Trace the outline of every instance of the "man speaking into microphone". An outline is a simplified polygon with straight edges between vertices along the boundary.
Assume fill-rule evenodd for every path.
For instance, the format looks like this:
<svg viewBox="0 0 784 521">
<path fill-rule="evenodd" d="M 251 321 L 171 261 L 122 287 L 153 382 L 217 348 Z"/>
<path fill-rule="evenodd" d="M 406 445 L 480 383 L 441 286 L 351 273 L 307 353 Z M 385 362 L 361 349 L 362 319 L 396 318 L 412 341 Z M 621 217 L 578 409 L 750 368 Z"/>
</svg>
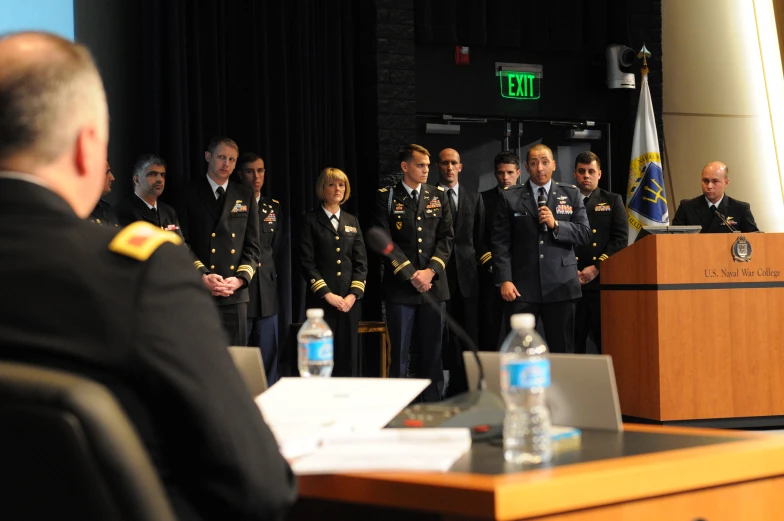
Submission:
<svg viewBox="0 0 784 521">
<path fill-rule="evenodd" d="M 538 144 L 529 149 L 525 165 L 530 177 L 526 183 L 506 188 L 495 216 L 491 241 L 496 283 L 500 285 L 501 296 L 506 303 L 506 316 L 521 313 L 533 313 L 541 321 L 550 350 L 556 353 L 574 353 L 574 334 L 575 302 L 581 295 L 576 259 L 573 246 L 589 244 L 590 236 L 589 223 L 579 190 L 574 186 L 551 181 L 556 166 L 551 149 L 543 144 Z"/>
<path fill-rule="evenodd" d="M 703 196 L 681 201 L 671 224 L 676 225 L 698 225 L 702 227 L 701 233 L 730 233 L 737 231 L 744 233 L 759 231 L 756 224 L 748 203 L 740 201 L 725 195 L 726 188 L 729 183 L 728 166 L 718 161 L 713 161 L 705 166 L 701 174 L 701 183 Z"/>
</svg>

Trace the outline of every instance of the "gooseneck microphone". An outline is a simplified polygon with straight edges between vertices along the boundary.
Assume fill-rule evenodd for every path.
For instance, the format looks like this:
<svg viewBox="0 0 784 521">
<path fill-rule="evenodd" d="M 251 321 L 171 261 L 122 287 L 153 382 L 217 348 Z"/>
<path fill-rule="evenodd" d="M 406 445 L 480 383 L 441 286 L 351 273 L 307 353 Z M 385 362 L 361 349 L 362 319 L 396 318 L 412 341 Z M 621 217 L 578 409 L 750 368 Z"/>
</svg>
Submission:
<svg viewBox="0 0 784 521">
<path fill-rule="evenodd" d="M 387 231 L 379 227 L 372 227 L 365 233 L 365 239 L 369 248 L 376 253 L 387 257 L 391 257 L 393 252 L 398 252 L 402 255 L 404 255 L 393 241 Z M 477 390 L 481 391 L 486 388 L 483 366 L 480 358 L 478 354 L 478 349 L 474 341 L 460 325 L 446 312 L 444 312 L 446 322 L 450 330 L 456 334 L 471 350 L 474 358 L 477 364 L 478 372 L 478 381 Z M 441 308 L 440 305 L 429 292 L 421 293 L 426 303 L 440 312 Z"/>
<path fill-rule="evenodd" d="M 715 215 L 721 220 L 723 224 L 727 226 L 730 231 L 734 233 L 738 233 L 738 230 L 734 228 L 724 216 L 717 209 L 715 210 L 714 211 Z"/>
<path fill-rule="evenodd" d="M 537 200 L 537 203 L 539 208 L 546 207 L 547 205 L 547 199 L 546 195 L 542 194 L 540 194 Z M 549 231 L 548 225 L 545 223 L 541 223 L 541 232 L 546 233 Z"/>
</svg>

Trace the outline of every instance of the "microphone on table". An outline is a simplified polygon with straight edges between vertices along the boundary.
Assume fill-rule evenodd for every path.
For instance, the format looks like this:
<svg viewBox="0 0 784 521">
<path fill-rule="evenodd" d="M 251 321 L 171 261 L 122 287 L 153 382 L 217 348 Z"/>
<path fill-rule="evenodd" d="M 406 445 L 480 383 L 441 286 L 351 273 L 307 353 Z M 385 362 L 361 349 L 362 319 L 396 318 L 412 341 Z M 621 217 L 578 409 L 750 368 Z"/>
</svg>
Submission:
<svg viewBox="0 0 784 521">
<path fill-rule="evenodd" d="M 722 214 L 721 214 L 718 209 L 714 210 L 715 215 L 722 221 L 722 223 L 726 225 L 730 231 L 734 233 L 738 233 L 738 230 L 734 228 Z"/>
<path fill-rule="evenodd" d="M 449 313 L 444 312 L 445 321 L 450 330 L 470 349 L 477 366 L 478 377 L 477 388 L 445 400 L 431 404 L 417 405 L 410 407 L 415 415 L 418 409 L 422 410 L 424 416 L 433 416 L 433 411 L 428 411 L 426 407 L 430 406 L 449 413 L 449 409 L 454 409 L 453 414 L 446 414 L 443 422 L 430 426 L 453 427 L 501 426 L 506 407 L 500 398 L 486 390 L 484 370 L 476 344 L 471 337 Z M 394 252 L 404 255 L 391 238 L 387 231 L 379 227 L 372 227 L 364 234 L 368 247 L 376 253 L 391 258 Z M 441 312 L 440 305 L 429 292 L 420 293 L 427 304 Z M 391 422 L 389 426 L 406 426 L 406 419 L 399 417 Z M 484 432 L 477 430 L 473 434 Z"/>
<path fill-rule="evenodd" d="M 546 195 L 542 194 L 540 194 L 537 200 L 537 204 L 539 208 L 546 207 L 547 205 L 547 199 Z M 541 232 L 546 233 L 550 230 L 549 229 L 546 223 L 541 223 Z"/>
</svg>

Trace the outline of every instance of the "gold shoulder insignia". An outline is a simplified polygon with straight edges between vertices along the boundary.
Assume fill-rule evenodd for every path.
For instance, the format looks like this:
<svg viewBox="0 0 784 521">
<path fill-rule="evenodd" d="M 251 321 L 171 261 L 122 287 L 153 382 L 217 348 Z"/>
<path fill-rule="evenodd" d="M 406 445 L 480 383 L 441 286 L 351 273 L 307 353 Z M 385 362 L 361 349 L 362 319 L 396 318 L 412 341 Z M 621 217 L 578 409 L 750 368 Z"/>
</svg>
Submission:
<svg viewBox="0 0 784 521">
<path fill-rule="evenodd" d="M 443 192 L 444 190 L 443 186 L 439 186 L 441 185 L 437 186 L 437 189 Z"/>
<path fill-rule="evenodd" d="M 383 188 L 378 189 L 378 191 L 384 193 L 382 192 L 387 192 L 388 190 L 389 189 L 385 187 Z"/>
<path fill-rule="evenodd" d="M 169 242 L 179 246 L 183 240 L 173 232 L 163 230 L 147 222 L 140 221 L 131 224 L 120 231 L 110 243 L 109 248 L 110 251 L 141 261 L 147 260 L 155 251 L 159 247 L 164 243 Z"/>
<path fill-rule="evenodd" d="M 274 199 L 272 199 L 273 202 L 277 204 L 280 204 L 278 200 Z"/>
</svg>

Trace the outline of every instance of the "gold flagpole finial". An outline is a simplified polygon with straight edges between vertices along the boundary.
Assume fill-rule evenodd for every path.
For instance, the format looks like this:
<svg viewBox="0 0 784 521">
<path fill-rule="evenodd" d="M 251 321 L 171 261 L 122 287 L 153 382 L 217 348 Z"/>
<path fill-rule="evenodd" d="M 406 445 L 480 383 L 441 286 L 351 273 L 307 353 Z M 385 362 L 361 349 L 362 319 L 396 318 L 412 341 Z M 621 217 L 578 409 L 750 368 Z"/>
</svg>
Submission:
<svg viewBox="0 0 784 521">
<path fill-rule="evenodd" d="M 646 47 L 644 43 L 642 48 L 636 56 L 643 59 L 643 64 L 641 69 L 641 73 L 643 76 L 647 75 L 648 71 L 647 58 L 652 56 Z"/>
</svg>

